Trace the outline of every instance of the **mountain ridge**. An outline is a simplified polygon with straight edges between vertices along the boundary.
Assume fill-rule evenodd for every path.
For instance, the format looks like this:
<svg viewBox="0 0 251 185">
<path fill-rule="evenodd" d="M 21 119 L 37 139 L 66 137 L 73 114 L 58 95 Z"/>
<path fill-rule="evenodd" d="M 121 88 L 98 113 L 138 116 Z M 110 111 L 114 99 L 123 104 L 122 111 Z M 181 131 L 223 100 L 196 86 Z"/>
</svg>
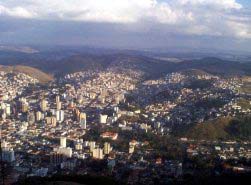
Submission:
<svg viewBox="0 0 251 185">
<path fill-rule="evenodd" d="M 75 52 L 74 51 L 64 52 L 59 50 L 51 51 L 28 54 L 0 53 L 0 64 L 5 65 L 21 65 L 33 67 L 41 70 L 42 71 L 58 77 L 64 76 L 65 74 L 88 70 L 105 70 L 109 68 L 127 69 L 131 69 L 143 71 L 146 76 L 154 78 L 160 77 L 168 73 L 175 72 L 179 72 L 189 70 L 196 70 L 215 75 L 231 76 L 232 75 L 251 75 L 251 63 L 244 63 L 233 61 L 228 61 L 214 57 L 210 57 L 199 59 L 184 60 L 177 63 L 172 62 L 167 60 L 163 60 L 135 52 L 128 52 L 123 53 L 123 51 L 111 52 L 106 53 L 104 52 Z"/>
</svg>

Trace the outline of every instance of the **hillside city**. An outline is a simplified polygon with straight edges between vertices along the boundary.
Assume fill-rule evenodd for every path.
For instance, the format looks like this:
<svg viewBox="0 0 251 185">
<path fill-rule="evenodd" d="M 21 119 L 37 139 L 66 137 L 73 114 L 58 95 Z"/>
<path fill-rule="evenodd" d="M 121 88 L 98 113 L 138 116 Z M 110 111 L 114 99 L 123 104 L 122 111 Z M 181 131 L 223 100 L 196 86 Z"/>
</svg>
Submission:
<svg viewBox="0 0 251 185">
<path fill-rule="evenodd" d="M 163 184 L 180 178 L 186 174 L 196 175 L 213 173 L 218 174 L 245 173 L 251 172 L 251 143 L 248 138 L 240 139 L 227 136 L 225 132 L 218 137 L 205 136 L 196 138 L 185 132 L 185 128 L 207 125 L 219 121 L 226 122 L 232 118 L 248 116 L 251 110 L 251 95 L 244 90 L 246 82 L 241 76 L 223 77 L 193 70 L 168 73 L 158 79 L 145 79 L 140 71 L 129 69 L 120 71 L 114 68 L 101 71 L 91 70 L 67 74 L 47 84 L 40 84 L 38 80 L 24 73 L 14 73 L 0 72 L 0 117 L 2 159 L 6 164 L 5 181 L 13 183 L 23 178 L 38 176 L 39 177 L 48 177 L 57 174 L 99 175 L 111 177 L 119 182 L 127 184 Z"/>
</svg>

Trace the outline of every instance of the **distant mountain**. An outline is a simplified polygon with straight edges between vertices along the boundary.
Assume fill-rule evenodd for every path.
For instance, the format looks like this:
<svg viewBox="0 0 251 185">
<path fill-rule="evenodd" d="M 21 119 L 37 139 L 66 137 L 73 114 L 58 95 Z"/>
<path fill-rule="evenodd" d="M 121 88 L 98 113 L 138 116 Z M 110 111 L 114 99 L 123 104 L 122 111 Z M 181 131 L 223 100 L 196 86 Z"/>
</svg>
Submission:
<svg viewBox="0 0 251 185">
<path fill-rule="evenodd" d="M 153 58 L 148 57 L 140 55 L 126 54 L 111 54 L 107 55 L 80 55 L 68 57 L 68 58 L 57 62 L 62 64 L 57 69 L 56 73 L 59 74 L 72 72 L 90 69 L 94 69 L 101 70 L 109 68 L 132 69 L 139 70 L 145 72 L 146 76 L 157 77 L 167 73 L 174 72 L 179 72 L 181 71 L 185 73 L 196 74 L 204 74 L 208 73 L 216 75 L 223 75 L 227 76 L 236 75 L 251 75 L 251 64 L 247 63 L 242 63 L 234 61 L 229 61 L 223 60 L 216 58 L 206 58 L 195 60 L 184 61 L 177 63 L 171 62 L 164 60 Z M 54 69 L 59 64 L 55 63 L 55 64 Z"/>
<path fill-rule="evenodd" d="M 27 46 L 10 46 L 0 45 L 0 51 L 10 51 L 24 53 L 30 53 L 28 54 L 34 53 L 38 53 L 38 50 L 35 49 Z"/>
<path fill-rule="evenodd" d="M 2 71 L 14 73 L 23 73 L 28 75 L 40 81 L 38 82 L 45 83 L 46 83 L 53 80 L 53 78 L 52 76 L 45 73 L 35 68 L 31 67 L 18 65 L 19 66 L 4 66 L 0 65 L 0 71 Z"/>
<path fill-rule="evenodd" d="M 181 72 L 201 74 L 202 73 L 208 73 L 216 75 L 223 75 L 227 76 L 232 75 L 251 75 L 251 63 L 223 60 L 218 58 L 212 57 L 174 62 L 166 60 L 162 60 L 161 58 L 152 57 L 147 53 L 127 50 L 123 51 L 108 50 L 108 51 L 100 49 L 97 50 L 93 49 L 83 49 L 83 51 L 79 49 L 75 50 L 73 49 L 67 50 L 67 48 L 62 48 L 52 49 L 48 48 L 47 50 L 42 50 L 38 53 L 22 53 L 14 51 L 0 51 L 0 64 L 5 65 L 23 65 L 37 68 L 45 72 L 58 76 L 85 70 L 105 70 L 109 68 L 114 68 L 122 70 L 125 69 L 133 69 L 143 71 L 146 77 L 156 78 L 171 72 Z"/>
<path fill-rule="evenodd" d="M 72 56 L 51 65 L 51 69 L 56 69 L 52 72 L 58 76 L 60 76 L 69 73 L 71 73 L 86 70 L 105 70 L 111 68 L 120 70 L 127 69 L 139 70 L 145 72 L 146 76 L 154 76 L 158 75 L 165 74 L 172 71 L 175 65 L 166 61 L 163 61 L 139 55 L 121 54 L 98 55 L 89 54 L 87 55 L 78 55 Z"/>
<path fill-rule="evenodd" d="M 71 73 L 88 70 L 103 70 L 107 68 L 111 62 L 108 56 L 92 55 L 86 54 L 88 55 L 74 55 L 66 58 L 60 61 L 53 63 L 50 65 L 53 73 L 57 76 L 61 76 L 67 74 L 67 73 Z"/>
<path fill-rule="evenodd" d="M 196 60 L 182 61 L 184 62 L 180 63 L 180 67 L 184 69 L 197 69 L 205 71 L 205 72 L 217 75 L 238 75 L 251 74 L 251 65 L 238 62 L 234 61 L 230 61 L 222 60 L 218 58 L 210 57 L 212 58 L 205 58 Z"/>
</svg>

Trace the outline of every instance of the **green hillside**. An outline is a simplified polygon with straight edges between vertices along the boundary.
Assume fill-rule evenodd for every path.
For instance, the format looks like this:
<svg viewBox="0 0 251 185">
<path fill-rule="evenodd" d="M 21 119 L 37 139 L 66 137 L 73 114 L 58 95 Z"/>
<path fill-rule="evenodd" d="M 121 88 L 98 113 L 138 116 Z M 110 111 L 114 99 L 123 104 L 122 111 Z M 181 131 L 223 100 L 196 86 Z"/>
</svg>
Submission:
<svg viewBox="0 0 251 185">
<path fill-rule="evenodd" d="M 212 140 L 229 139 L 246 140 L 250 140 L 251 138 L 251 116 L 246 116 L 248 117 L 233 118 L 227 117 L 229 118 L 219 118 L 218 120 L 204 123 L 197 124 L 191 128 L 187 130 L 185 136 L 192 139 L 201 140 Z"/>
</svg>

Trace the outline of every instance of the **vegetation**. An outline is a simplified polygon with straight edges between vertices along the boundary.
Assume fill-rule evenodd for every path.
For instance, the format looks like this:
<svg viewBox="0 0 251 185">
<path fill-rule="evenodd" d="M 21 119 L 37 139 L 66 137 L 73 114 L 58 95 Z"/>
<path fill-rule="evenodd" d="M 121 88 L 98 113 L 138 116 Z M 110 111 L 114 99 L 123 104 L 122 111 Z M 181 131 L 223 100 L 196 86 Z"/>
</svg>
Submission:
<svg viewBox="0 0 251 185">
<path fill-rule="evenodd" d="M 214 84 L 212 84 L 212 80 L 203 80 L 195 79 L 193 80 L 185 86 L 186 88 L 193 89 L 205 89 L 210 87 Z"/>
<path fill-rule="evenodd" d="M 65 74 L 86 70 L 94 69 L 95 70 L 102 70 L 111 67 L 119 67 L 123 69 L 133 69 L 141 71 L 145 73 L 147 77 L 161 77 L 167 73 L 185 71 L 184 73 L 201 74 L 207 73 L 219 75 L 250 75 L 251 67 L 251 63 L 243 63 L 223 60 L 216 58 L 205 58 L 197 60 L 183 61 L 177 63 L 146 56 L 140 52 L 135 52 L 131 53 L 127 51 L 122 54 L 121 51 L 115 51 L 111 52 L 103 50 L 104 51 L 86 51 L 84 50 L 73 52 L 73 50 L 67 51 L 63 48 L 57 49 L 44 52 L 30 54 L 7 52 L 1 53 L 0 58 L 0 64 L 5 65 L 23 65 L 37 68 L 48 73 L 53 74 L 56 76 L 61 76 Z"/>
<path fill-rule="evenodd" d="M 209 122 L 198 124 L 187 130 L 189 131 L 186 134 L 187 137 L 200 140 L 213 140 L 224 139 L 228 137 L 228 133 L 225 130 L 226 127 L 229 123 L 231 119 L 232 118 L 221 118 L 213 122 Z"/>
<path fill-rule="evenodd" d="M 247 117 L 235 119 L 232 120 L 226 130 L 232 136 L 238 139 L 249 140 L 251 139 L 251 116 Z"/>
<path fill-rule="evenodd" d="M 206 98 L 206 99 L 198 101 L 195 103 L 195 107 L 200 107 L 206 109 L 217 108 L 221 107 L 225 105 L 225 101 L 221 100 L 223 99 L 216 98 L 214 99 L 210 98 Z"/>
<path fill-rule="evenodd" d="M 244 82 L 243 86 L 240 88 L 240 92 L 247 94 L 251 94 L 251 82 Z"/>
<path fill-rule="evenodd" d="M 210 74 L 202 70 L 196 69 L 190 69 L 181 71 L 182 73 L 182 74 L 190 76 L 204 75 L 208 75 Z"/>
<path fill-rule="evenodd" d="M 246 140 L 250 140 L 251 138 L 251 119 L 250 115 L 245 117 L 233 118 L 221 118 L 215 121 L 208 122 L 200 124 L 197 124 L 188 130 L 185 135 L 190 138 L 192 138 L 198 140 L 216 140 L 227 139 Z"/>
<path fill-rule="evenodd" d="M 249 100 L 241 98 L 237 103 L 237 105 L 242 107 L 244 109 L 251 109 L 251 105 Z"/>
</svg>

